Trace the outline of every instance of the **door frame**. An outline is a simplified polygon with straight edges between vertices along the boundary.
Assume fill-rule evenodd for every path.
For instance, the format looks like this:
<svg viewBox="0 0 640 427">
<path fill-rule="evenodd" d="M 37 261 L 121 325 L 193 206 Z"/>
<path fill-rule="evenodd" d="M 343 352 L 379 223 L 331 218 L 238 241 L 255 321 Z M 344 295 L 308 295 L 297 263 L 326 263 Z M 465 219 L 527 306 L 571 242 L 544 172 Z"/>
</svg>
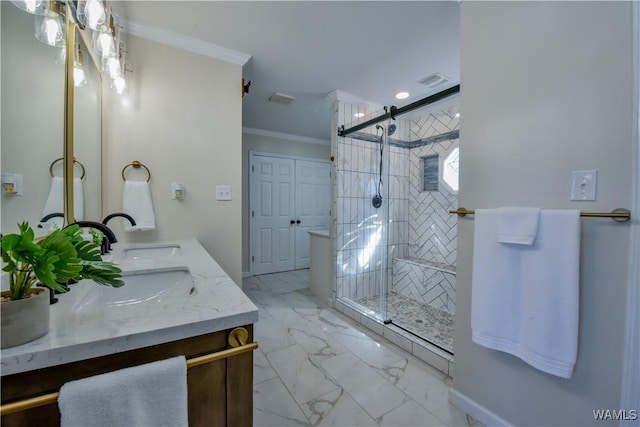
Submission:
<svg viewBox="0 0 640 427">
<path fill-rule="evenodd" d="M 249 150 L 249 154 L 248 159 L 249 163 L 248 168 L 248 172 L 249 176 L 247 177 L 249 190 L 249 196 L 247 206 L 247 213 L 249 221 L 248 230 L 249 252 L 248 256 L 249 268 L 249 272 L 252 277 L 254 274 L 254 264 L 251 259 L 253 255 L 254 251 L 252 235 L 253 221 L 251 214 L 252 203 L 255 189 L 252 190 L 251 169 L 254 164 L 254 156 L 262 156 L 275 157 L 287 159 L 307 161 L 311 161 L 330 164 L 331 162 L 325 159 L 276 153 L 256 150 Z M 329 177 L 329 185 L 331 189 L 331 166 L 329 169 L 330 176 Z M 329 200 L 329 208 L 331 208 L 331 200 Z"/>
</svg>

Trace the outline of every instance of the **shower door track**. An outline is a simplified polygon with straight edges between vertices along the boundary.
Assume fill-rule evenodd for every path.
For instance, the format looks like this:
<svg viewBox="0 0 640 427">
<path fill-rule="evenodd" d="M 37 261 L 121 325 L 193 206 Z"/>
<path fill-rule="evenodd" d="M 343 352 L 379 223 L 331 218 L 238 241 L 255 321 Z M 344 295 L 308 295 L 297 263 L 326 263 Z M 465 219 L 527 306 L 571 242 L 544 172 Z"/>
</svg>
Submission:
<svg viewBox="0 0 640 427">
<path fill-rule="evenodd" d="M 460 92 L 460 85 L 458 84 L 435 94 L 431 95 L 400 108 L 392 105 L 386 113 L 360 124 L 344 130 L 344 124 L 338 130 L 338 136 L 343 137 L 360 130 L 390 118 L 393 119 L 397 116 L 411 111 L 421 107 L 438 101 L 456 94 Z M 387 107 L 384 107 L 386 112 Z"/>
<path fill-rule="evenodd" d="M 415 337 L 427 342 L 431 345 L 452 356 L 454 356 L 454 353 L 449 350 L 448 350 L 426 338 L 413 332 L 410 330 L 396 323 L 391 319 L 387 319 L 382 322 L 386 325 L 391 324 L 400 329 L 410 334 Z"/>
</svg>

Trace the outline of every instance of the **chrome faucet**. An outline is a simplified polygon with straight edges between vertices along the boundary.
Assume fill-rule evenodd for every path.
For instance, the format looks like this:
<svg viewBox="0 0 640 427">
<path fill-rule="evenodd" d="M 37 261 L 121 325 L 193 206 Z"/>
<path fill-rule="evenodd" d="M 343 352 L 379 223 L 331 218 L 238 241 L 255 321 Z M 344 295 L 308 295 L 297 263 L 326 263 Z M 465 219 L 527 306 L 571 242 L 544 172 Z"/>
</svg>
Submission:
<svg viewBox="0 0 640 427">
<path fill-rule="evenodd" d="M 101 250 L 102 254 L 109 252 L 111 248 L 111 244 L 116 243 L 117 239 L 113 231 L 105 225 L 101 223 L 92 221 L 77 221 L 70 224 L 65 227 L 65 228 L 69 227 L 73 225 L 77 225 L 83 228 L 92 228 L 96 229 L 100 231 L 104 234 L 103 241 L 101 246 Z"/>
<path fill-rule="evenodd" d="M 125 218 L 130 222 L 131 226 L 135 226 L 137 225 L 133 217 L 125 213 L 120 212 L 116 212 L 108 215 L 102 220 L 102 224 L 107 225 L 107 224 L 112 218 L 117 217 L 121 217 Z"/>
</svg>

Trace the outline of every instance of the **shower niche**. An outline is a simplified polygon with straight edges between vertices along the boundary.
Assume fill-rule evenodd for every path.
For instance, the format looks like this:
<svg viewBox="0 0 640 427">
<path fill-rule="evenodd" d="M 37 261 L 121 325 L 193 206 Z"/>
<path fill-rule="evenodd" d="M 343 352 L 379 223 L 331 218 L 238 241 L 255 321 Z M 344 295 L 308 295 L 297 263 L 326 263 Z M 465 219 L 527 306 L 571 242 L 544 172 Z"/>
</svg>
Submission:
<svg viewBox="0 0 640 427">
<path fill-rule="evenodd" d="M 338 131 L 332 140 L 335 213 L 336 272 L 335 307 L 373 326 L 375 330 L 398 340 L 409 351 L 416 345 L 431 349 L 445 361 L 442 369 L 446 374 L 454 352 L 453 335 L 455 308 L 457 217 L 449 214 L 449 209 L 457 209 L 459 128 L 460 115 L 457 91 L 448 91 L 441 99 L 379 121 L 374 120 L 386 114 L 370 110 L 363 106 L 337 101 L 335 107 Z M 364 117 L 353 120 L 356 114 Z"/>
</svg>

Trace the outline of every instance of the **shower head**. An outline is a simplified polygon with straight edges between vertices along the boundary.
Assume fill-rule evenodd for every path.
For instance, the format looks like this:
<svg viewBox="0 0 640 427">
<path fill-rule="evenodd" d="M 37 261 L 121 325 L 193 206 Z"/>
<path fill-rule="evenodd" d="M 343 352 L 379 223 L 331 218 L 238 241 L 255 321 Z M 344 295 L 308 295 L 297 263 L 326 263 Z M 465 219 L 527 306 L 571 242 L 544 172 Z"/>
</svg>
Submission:
<svg viewBox="0 0 640 427">
<path fill-rule="evenodd" d="M 388 127 L 388 136 L 394 135 L 393 134 L 396 130 L 396 125 L 394 124 L 390 124 Z"/>
</svg>

